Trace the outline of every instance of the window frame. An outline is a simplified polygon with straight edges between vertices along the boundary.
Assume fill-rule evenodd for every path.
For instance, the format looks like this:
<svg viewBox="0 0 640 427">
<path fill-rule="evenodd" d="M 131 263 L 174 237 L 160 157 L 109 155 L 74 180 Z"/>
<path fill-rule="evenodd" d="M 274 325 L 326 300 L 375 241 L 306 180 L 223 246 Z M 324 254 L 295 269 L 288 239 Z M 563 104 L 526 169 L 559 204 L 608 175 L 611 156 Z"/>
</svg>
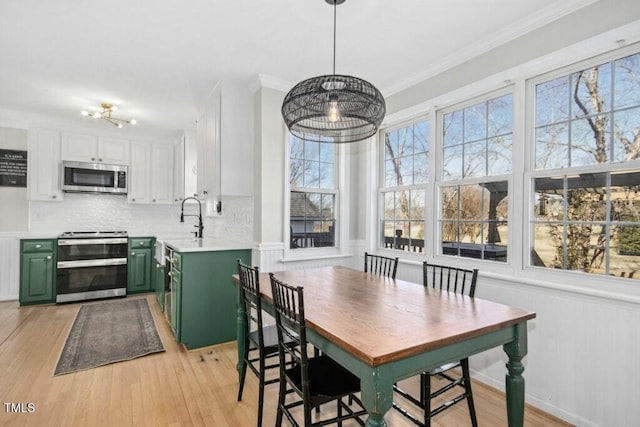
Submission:
<svg viewBox="0 0 640 427">
<path fill-rule="evenodd" d="M 600 53 L 584 59 L 568 63 L 549 71 L 539 73 L 525 80 L 526 90 L 526 110 L 525 125 L 526 139 L 525 144 L 526 148 L 525 163 L 523 172 L 525 187 L 522 203 L 524 207 L 523 240 L 524 255 L 522 269 L 543 277 L 548 277 L 556 282 L 563 282 L 562 278 L 573 278 L 572 280 L 580 281 L 587 287 L 593 289 L 603 289 L 602 283 L 619 283 L 627 287 L 634 284 L 637 279 L 624 278 L 601 274 L 589 273 L 572 270 L 557 269 L 534 265 L 532 257 L 526 255 L 535 249 L 535 225 L 541 222 L 536 220 L 535 211 L 535 181 L 539 178 L 559 178 L 582 174 L 616 173 L 636 170 L 640 170 L 640 159 L 613 163 L 606 163 L 544 169 L 536 169 L 536 86 L 540 84 L 571 75 L 580 71 L 607 64 L 628 56 L 640 55 L 640 44 L 635 44 Z M 574 117 L 570 117 L 569 125 L 574 120 L 579 120 Z M 608 114 L 616 115 L 616 110 L 611 110 Z"/>
<path fill-rule="evenodd" d="M 434 145 L 433 140 L 435 129 L 432 112 L 427 112 L 382 128 L 378 132 L 376 150 L 378 154 L 376 160 L 377 167 L 375 201 L 376 211 L 374 224 L 375 234 L 375 250 L 385 252 L 392 256 L 402 256 L 409 259 L 420 260 L 424 259 L 430 246 L 428 242 L 428 232 L 431 228 L 429 216 L 426 208 L 431 200 L 432 190 L 430 184 L 433 180 L 433 153 Z M 385 165 L 386 155 L 384 135 L 423 122 L 428 122 L 429 129 L 428 138 L 428 152 L 427 175 L 425 183 L 403 185 L 385 186 L 386 170 Z M 424 244 L 423 252 L 415 252 L 408 250 L 389 248 L 385 247 L 383 224 L 385 220 L 384 209 L 384 194 L 398 191 L 422 191 L 425 205 L 423 220 L 425 235 L 423 240 Z"/>
<path fill-rule="evenodd" d="M 488 265 L 511 266 L 517 253 L 513 248 L 514 244 L 519 244 L 519 240 L 510 235 L 507 244 L 507 258 L 504 262 L 486 259 L 444 254 L 443 249 L 442 226 L 442 199 L 443 189 L 457 186 L 478 185 L 484 183 L 507 181 L 508 213 L 507 230 L 513 230 L 515 222 L 514 209 L 514 203 L 512 197 L 514 186 L 514 179 L 517 159 L 516 144 L 520 139 L 517 130 L 518 96 L 516 87 L 509 82 L 508 86 L 488 91 L 436 110 L 436 151 L 435 155 L 436 167 L 435 173 L 437 177 L 433 187 L 436 209 L 433 227 L 434 242 L 433 247 L 434 257 L 441 259 L 445 262 L 455 261 L 478 263 L 484 268 Z M 508 173 L 475 177 L 463 177 L 445 180 L 443 163 L 444 139 L 443 131 L 444 127 L 444 116 L 455 111 L 461 111 L 468 107 L 487 102 L 510 94 L 512 98 L 512 126 L 511 139 L 512 143 L 511 152 L 511 169 Z"/>
<path fill-rule="evenodd" d="M 290 185 L 290 144 L 293 137 L 285 127 L 284 137 L 285 141 L 284 160 L 284 223 L 283 227 L 284 243 L 283 257 L 282 262 L 291 262 L 317 259 L 350 256 L 345 253 L 347 242 L 348 224 L 344 224 L 347 214 L 348 204 L 343 201 L 341 195 L 348 191 L 346 178 L 348 175 L 347 164 L 344 160 L 346 151 L 345 144 L 334 143 L 334 189 L 299 187 Z M 291 192 L 297 192 L 331 194 L 335 195 L 335 213 L 334 246 L 326 247 L 290 248 L 291 237 L 290 227 L 291 221 L 290 216 Z M 319 144 L 331 144 L 327 142 L 319 142 Z"/>
</svg>

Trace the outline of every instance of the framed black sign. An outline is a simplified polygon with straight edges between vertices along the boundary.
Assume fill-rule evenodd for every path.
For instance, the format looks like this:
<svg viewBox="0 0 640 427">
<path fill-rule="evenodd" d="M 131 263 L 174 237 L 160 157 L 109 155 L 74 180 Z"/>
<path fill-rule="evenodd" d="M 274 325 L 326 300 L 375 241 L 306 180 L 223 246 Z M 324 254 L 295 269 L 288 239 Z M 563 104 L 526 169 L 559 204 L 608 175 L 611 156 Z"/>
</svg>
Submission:
<svg viewBox="0 0 640 427">
<path fill-rule="evenodd" d="M 0 149 L 0 186 L 19 187 L 27 187 L 27 151 L 15 150 Z"/>
</svg>

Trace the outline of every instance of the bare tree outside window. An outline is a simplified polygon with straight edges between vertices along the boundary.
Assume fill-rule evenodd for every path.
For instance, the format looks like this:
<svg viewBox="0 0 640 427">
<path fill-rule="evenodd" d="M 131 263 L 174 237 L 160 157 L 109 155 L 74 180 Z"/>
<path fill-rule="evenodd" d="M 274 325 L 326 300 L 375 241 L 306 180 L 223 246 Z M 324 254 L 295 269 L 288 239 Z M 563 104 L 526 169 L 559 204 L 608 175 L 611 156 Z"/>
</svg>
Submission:
<svg viewBox="0 0 640 427">
<path fill-rule="evenodd" d="M 394 249 L 418 252 L 423 252 L 425 235 L 424 222 L 425 214 L 424 185 L 427 181 L 428 174 L 429 148 L 429 124 L 426 120 L 396 130 L 385 132 L 383 136 L 384 151 L 383 168 L 383 187 L 381 194 L 383 207 L 381 231 L 381 246 Z"/>
<path fill-rule="evenodd" d="M 640 277 L 640 218 L 638 214 L 640 202 L 636 192 L 640 186 L 640 171 L 623 170 L 620 165 L 640 158 L 640 53 L 586 69 L 536 85 L 535 146 L 535 166 L 537 170 L 556 170 L 558 174 L 534 178 L 534 246 L 532 250 L 532 264 L 551 268 L 582 271 L 595 274 L 611 274 L 626 277 Z M 598 165 L 600 173 L 566 173 L 573 168 L 581 168 Z M 610 171 L 601 171 L 603 165 L 609 165 Z"/>
<path fill-rule="evenodd" d="M 506 176 L 512 172 L 513 95 L 507 94 L 444 114 L 442 120 L 442 178 L 446 183 L 440 189 L 440 228 L 443 254 L 506 262 L 508 241 L 508 182 L 503 180 L 495 180 L 495 176 Z M 466 183 L 471 180 L 481 182 Z"/>
</svg>

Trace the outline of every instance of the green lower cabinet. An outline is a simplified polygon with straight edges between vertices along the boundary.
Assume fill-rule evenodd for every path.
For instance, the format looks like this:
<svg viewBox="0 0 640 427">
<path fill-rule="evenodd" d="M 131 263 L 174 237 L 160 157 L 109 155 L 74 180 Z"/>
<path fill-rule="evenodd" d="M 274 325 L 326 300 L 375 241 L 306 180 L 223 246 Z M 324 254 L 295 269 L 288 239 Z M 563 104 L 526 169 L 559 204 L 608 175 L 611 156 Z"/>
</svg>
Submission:
<svg viewBox="0 0 640 427">
<path fill-rule="evenodd" d="M 180 270 L 172 269 L 171 310 L 171 324 L 177 339 L 189 349 L 213 345 L 236 340 L 237 330 L 237 289 L 232 280 L 232 275 L 237 273 L 237 258 L 247 264 L 251 265 L 251 250 L 233 250 L 198 252 L 185 252 L 173 254 L 179 259 Z"/>
<path fill-rule="evenodd" d="M 20 305 L 42 304 L 55 302 L 56 263 L 57 255 L 55 249 L 57 246 L 55 240 L 21 240 L 21 246 L 20 269 L 20 282 L 19 301 Z"/>
<path fill-rule="evenodd" d="M 171 295 L 170 306 L 171 314 L 170 312 L 171 326 L 172 330 L 178 342 L 182 342 L 182 331 L 181 316 L 182 310 L 181 306 L 182 294 L 182 276 L 180 270 L 173 269 L 171 277 Z"/>
<path fill-rule="evenodd" d="M 152 268 L 154 264 L 154 254 L 155 238 L 131 238 L 129 241 L 129 253 L 127 263 L 127 294 L 133 294 L 150 292 L 154 289 L 154 284 L 152 276 Z"/>
<path fill-rule="evenodd" d="M 156 262 L 155 264 L 155 268 L 153 272 L 154 277 L 153 278 L 156 297 L 163 313 L 165 309 L 165 269 L 164 265 Z"/>
</svg>

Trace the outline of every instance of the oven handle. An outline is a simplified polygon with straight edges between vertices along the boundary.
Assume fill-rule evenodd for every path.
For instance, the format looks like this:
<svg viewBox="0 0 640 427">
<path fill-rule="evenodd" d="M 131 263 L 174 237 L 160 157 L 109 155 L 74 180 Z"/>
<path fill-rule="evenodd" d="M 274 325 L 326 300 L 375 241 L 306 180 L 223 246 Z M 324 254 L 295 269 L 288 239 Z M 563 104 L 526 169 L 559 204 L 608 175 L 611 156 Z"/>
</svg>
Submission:
<svg viewBox="0 0 640 427">
<path fill-rule="evenodd" d="M 57 262 L 57 268 L 61 269 L 66 268 L 91 267 L 102 266 L 123 265 L 127 265 L 127 258 L 111 258 L 107 259 L 87 260 L 61 261 Z"/>
<path fill-rule="evenodd" d="M 67 239 L 69 240 L 62 239 L 58 239 L 58 246 L 86 245 L 99 244 L 124 244 L 128 243 L 128 238 L 106 238 L 104 239 Z"/>
</svg>

